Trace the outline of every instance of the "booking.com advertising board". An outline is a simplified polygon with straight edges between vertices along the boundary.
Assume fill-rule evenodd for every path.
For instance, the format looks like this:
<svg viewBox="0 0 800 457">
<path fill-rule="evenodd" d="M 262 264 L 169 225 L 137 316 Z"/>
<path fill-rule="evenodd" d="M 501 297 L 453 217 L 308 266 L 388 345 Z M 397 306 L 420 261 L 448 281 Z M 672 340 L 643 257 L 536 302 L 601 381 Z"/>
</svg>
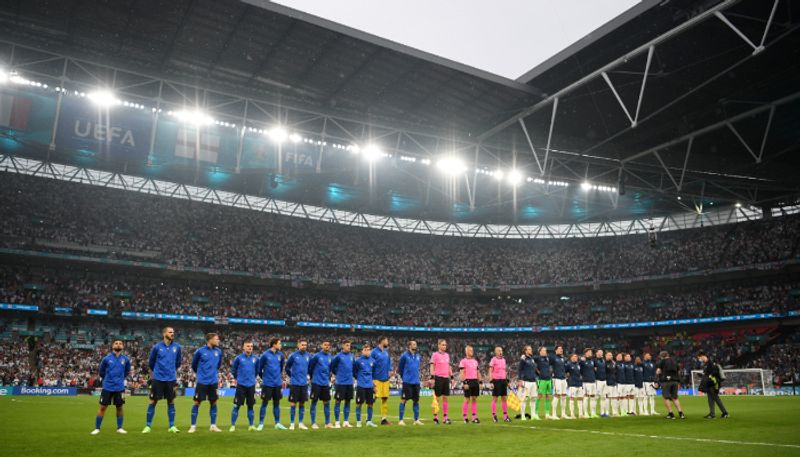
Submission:
<svg viewBox="0 0 800 457">
<path fill-rule="evenodd" d="M 77 395 L 77 388 L 73 387 L 47 387 L 25 386 L 0 386 L 0 396 L 73 396 Z"/>
<path fill-rule="evenodd" d="M 220 388 L 216 390 L 219 397 L 231 397 L 235 396 L 236 388 Z M 422 388 L 419 396 L 426 397 L 433 396 L 432 389 Z M 195 388 L 185 388 L 182 395 L 192 397 L 195 393 Z M 400 389 L 390 389 L 390 396 L 401 396 L 402 392 Z M 289 393 L 289 389 L 285 387 L 282 391 L 283 397 L 288 397 Z M 256 396 L 260 396 L 260 389 L 256 389 Z M 335 393 L 335 388 L 331 390 Z"/>
</svg>

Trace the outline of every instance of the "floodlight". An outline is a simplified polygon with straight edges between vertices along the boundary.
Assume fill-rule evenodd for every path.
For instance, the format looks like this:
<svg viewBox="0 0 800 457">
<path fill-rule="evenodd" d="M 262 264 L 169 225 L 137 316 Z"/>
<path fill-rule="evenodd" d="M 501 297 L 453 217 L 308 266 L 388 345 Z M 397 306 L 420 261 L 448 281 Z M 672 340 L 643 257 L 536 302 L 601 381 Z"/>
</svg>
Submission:
<svg viewBox="0 0 800 457">
<path fill-rule="evenodd" d="M 452 176 L 456 176 L 465 172 L 467 168 L 466 166 L 460 158 L 453 156 L 446 156 L 439 159 L 436 164 L 437 168 L 442 172 L 447 175 Z"/>
<path fill-rule="evenodd" d="M 101 107 L 108 107 L 122 103 L 111 91 L 107 90 L 97 90 L 86 95 L 93 103 Z"/>
</svg>

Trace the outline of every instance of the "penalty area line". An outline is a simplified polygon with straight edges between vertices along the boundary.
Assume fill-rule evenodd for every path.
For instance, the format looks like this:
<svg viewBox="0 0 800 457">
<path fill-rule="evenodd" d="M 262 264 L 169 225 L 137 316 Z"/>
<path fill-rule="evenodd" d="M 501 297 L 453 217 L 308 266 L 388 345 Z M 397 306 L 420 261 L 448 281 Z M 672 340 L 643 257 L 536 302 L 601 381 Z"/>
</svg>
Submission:
<svg viewBox="0 0 800 457">
<path fill-rule="evenodd" d="M 787 448 L 796 449 L 800 449 L 800 445 L 763 442 L 755 442 L 731 440 L 720 439 L 685 437 L 680 436 L 658 435 L 605 431 L 585 429 L 563 428 L 557 428 L 534 426 L 508 425 L 505 427 L 520 428 L 547 431 L 559 431 L 579 433 L 588 433 L 597 435 L 610 436 L 654 439 L 682 441 L 705 443 L 743 445 Z"/>
</svg>

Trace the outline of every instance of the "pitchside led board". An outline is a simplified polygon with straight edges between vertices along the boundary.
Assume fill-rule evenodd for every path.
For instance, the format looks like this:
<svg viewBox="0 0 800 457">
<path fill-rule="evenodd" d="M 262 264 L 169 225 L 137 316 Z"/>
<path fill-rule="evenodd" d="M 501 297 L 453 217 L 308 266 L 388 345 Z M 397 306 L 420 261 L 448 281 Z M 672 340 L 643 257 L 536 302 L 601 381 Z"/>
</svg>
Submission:
<svg viewBox="0 0 800 457">
<path fill-rule="evenodd" d="M 150 110 L 119 106 L 108 109 L 98 107 L 86 98 L 65 93 L 59 110 L 54 142 L 58 154 L 81 165 L 103 168 L 109 158 L 112 163 L 124 162 L 135 169 L 148 165 L 165 166 L 169 169 L 184 167 L 229 170 L 236 169 L 240 140 L 241 146 L 240 168 L 276 170 L 280 161 L 284 171 L 316 171 L 320 158 L 319 148 L 306 143 L 285 143 L 281 149 L 264 134 L 249 132 L 242 137 L 237 129 L 213 125 L 198 127 L 182 123 L 163 112 L 159 115 L 153 138 L 154 113 Z M 57 105 L 55 92 L 33 89 L 27 91 L 5 86 L 0 93 L 0 150 L 7 153 L 31 154 L 31 148 L 23 150 L 25 143 L 47 147 L 51 144 Z M 332 155 L 326 162 L 333 164 L 336 160 Z"/>
</svg>

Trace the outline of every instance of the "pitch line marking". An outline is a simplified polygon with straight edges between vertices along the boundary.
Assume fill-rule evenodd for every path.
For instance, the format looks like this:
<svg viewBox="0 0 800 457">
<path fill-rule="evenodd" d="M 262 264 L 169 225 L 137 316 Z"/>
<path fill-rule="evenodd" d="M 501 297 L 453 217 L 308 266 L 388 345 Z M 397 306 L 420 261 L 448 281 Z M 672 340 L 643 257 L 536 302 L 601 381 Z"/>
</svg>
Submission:
<svg viewBox="0 0 800 457">
<path fill-rule="evenodd" d="M 661 439 L 710 443 L 721 444 L 746 445 L 757 446 L 778 447 L 796 449 L 800 449 L 800 445 L 762 442 L 752 442 L 731 440 L 674 436 L 664 436 L 643 434 L 631 433 L 602 431 L 585 429 L 561 428 L 554 428 L 534 426 L 506 425 L 506 427 L 530 429 L 548 431 L 582 432 L 600 435 L 611 436 Z"/>
</svg>

